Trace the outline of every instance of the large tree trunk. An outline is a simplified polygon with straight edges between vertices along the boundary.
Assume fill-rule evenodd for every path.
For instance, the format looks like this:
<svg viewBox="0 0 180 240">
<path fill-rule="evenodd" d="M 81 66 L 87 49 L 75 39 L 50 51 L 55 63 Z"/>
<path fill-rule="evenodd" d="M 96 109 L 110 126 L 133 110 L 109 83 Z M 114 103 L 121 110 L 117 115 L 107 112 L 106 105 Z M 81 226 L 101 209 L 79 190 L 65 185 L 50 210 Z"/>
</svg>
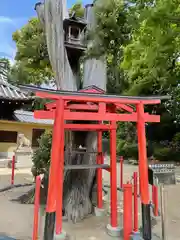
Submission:
<svg viewBox="0 0 180 240">
<path fill-rule="evenodd" d="M 55 73 L 55 77 L 58 89 L 77 91 L 76 73 L 72 70 L 68 60 L 67 53 L 64 44 L 64 39 L 63 22 L 64 16 L 67 16 L 65 7 L 66 5 L 66 0 L 45 0 L 45 4 L 37 5 L 36 9 L 41 20 L 45 27 L 44 28 L 46 33 L 48 50 L 52 67 Z M 92 189 L 92 184 L 94 184 L 95 170 L 93 169 L 89 170 L 69 170 L 65 171 L 64 176 L 63 213 L 70 219 L 75 222 L 85 217 L 92 212 L 92 199 L 90 199 Z M 80 132 L 72 133 L 72 132 L 67 135 L 69 140 L 66 144 L 65 157 L 65 164 L 92 164 L 96 162 L 97 142 L 97 134 L 94 132 Z M 83 88 L 94 84 L 106 91 L 106 72 L 105 57 L 101 59 L 87 59 L 84 65 L 84 71 Z M 85 12 L 85 16 L 88 22 L 88 29 L 92 28 L 95 24 L 94 17 L 92 10 L 92 5 L 88 5 Z M 80 155 L 72 152 L 72 149 L 80 147 L 79 145 L 83 146 L 87 149 L 84 155 Z M 91 155 L 87 153 L 91 151 Z"/>
</svg>

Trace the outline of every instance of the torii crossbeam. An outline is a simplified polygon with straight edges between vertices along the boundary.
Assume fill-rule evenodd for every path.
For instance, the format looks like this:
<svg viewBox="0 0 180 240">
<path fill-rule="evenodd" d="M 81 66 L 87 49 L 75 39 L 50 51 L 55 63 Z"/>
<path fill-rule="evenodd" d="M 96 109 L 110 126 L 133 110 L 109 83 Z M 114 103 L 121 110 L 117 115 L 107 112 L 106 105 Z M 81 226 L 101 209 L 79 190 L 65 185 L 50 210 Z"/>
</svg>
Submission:
<svg viewBox="0 0 180 240">
<path fill-rule="evenodd" d="M 111 192 L 111 226 L 115 228 L 117 227 L 117 195 L 116 156 L 116 136 L 117 122 L 137 122 L 138 143 L 139 159 L 140 191 L 142 205 L 143 239 L 151 239 L 151 231 L 150 204 L 148 182 L 148 166 L 146 145 L 145 124 L 147 122 L 160 122 L 160 116 L 156 115 L 151 115 L 144 112 L 144 105 L 160 104 L 162 99 L 167 99 L 167 97 L 141 97 L 125 96 L 107 95 L 100 92 L 92 93 L 88 90 L 87 92 L 80 92 L 58 91 L 34 87 L 32 86 L 20 86 L 25 89 L 35 92 L 37 97 L 49 99 L 54 101 L 45 105 L 47 110 L 34 111 L 35 118 L 54 119 L 52 146 L 48 194 L 46 212 L 56 212 L 56 233 L 60 234 L 62 230 L 62 207 L 64 160 L 64 129 L 84 131 L 98 131 L 98 153 L 102 153 L 102 131 L 110 131 L 110 165 L 107 170 L 110 172 Z M 102 169 L 98 167 L 98 207 L 102 209 Z M 67 120 L 79 120 L 98 121 L 97 124 L 73 124 L 64 123 Z M 102 157 L 97 159 L 97 163 L 103 165 Z"/>
</svg>

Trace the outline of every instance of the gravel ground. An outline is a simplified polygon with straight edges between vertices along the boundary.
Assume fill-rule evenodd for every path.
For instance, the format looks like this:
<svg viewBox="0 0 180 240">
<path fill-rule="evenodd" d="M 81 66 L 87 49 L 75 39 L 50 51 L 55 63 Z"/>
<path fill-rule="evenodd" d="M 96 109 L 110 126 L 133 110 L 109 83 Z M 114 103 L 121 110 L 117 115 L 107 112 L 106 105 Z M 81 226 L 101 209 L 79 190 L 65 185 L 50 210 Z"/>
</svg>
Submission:
<svg viewBox="0 0 180 240">
<path fill-rule="evenodd" d="M 8 191 L 0 193 L 0 235 L 8 236 L 20 240 L 28 240 L 32 239 L 33 208 L 33 205 L 23 205 L 10 200 L 19 196 L 27 191 L 30 187 L 24 187 L 12 189 Z M 113 239 L 106 235 L 104 228 L 109 221 L 109 217 L 97 218 L 93 216 L 82 222 L 75 225 L 70 223 L 64 222 L 63 227 L 71 236 L 71 240 L 98 240 L 102 239 L 107 240 Z M 166 189 L 167 202 L 166 206 L 167 210 L 167 240 L 179 240 L 180 238 L 180 193 L 180 185 L 178 184 L 174 186 L 167 186 Z M 16 170 L 15 180 L 15 184 L 23 184 L 32 182 L 32 178 L 31 174 L 30 169 L 24 169 L 22 170 Z M 11 171 L 8 169 L 0 169 L 0 188 L 8 186 L 10 182 L 10 177 Z M 133 172 L 137 170 L 137 166 L 128 165 L 124 164 L 124 180 L 130 180 Z M 161 239 L 161 223 L 160 219 L 157 219 L 157 222 L 153 229 L 153 233 L 155 234 L 153 239 Z M 123 213 L 122 207 L 123 204 L 122 199 L 122 194 L 118 192 L 118 206 L 119 216 Z M 105 184 L 109 184 L 109 172 L 103 172 L 103 178 Z M 109 194 L 105 199 L 107 210 L 109 207 Z M 119 164 L 117 164 L 117 174 L 118 182 L 120 182 L 119 169 Z M 120 216 L 119 221 L 120 225 L 122 225 L 122 219 Z M 180 169 L 178 167 L 178 175 L 180 173 Z M 139 218 L 141 219 L 140 213 L 139 211 Z"/>
</svg>

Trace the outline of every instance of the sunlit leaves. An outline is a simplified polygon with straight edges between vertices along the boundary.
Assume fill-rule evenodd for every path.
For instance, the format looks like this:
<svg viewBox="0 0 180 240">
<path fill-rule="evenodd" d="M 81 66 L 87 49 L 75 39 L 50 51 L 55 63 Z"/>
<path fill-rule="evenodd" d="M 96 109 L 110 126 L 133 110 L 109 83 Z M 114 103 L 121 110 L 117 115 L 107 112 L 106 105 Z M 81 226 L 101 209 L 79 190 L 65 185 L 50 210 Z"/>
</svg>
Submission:
<svg viewBox="0 0 180 240">
<path fill-rule="evenodd" d="M 157 0 L 156 2 L 148 4 L 144 2 L 144 6 L 139 13 L 139 27 L 133 31 L 132 42 L 125 49 L 124 59 L 122 66 L 127 72 L 131 84 L 131 88 L 127 91 L 130 93 L 137 94 L 151 94 L 155 92 L 166 92 L 170 85 L 176 85 L 179 74 L 176 70 L 177 68 L 179 53 L 180 49 L 179 40 L 180 27 L 178 17 L 178 15 L 180 20 L 179 7 L 179 1 Z M 139 5 L 133 7 L 138 9 Z"/>
</svg>

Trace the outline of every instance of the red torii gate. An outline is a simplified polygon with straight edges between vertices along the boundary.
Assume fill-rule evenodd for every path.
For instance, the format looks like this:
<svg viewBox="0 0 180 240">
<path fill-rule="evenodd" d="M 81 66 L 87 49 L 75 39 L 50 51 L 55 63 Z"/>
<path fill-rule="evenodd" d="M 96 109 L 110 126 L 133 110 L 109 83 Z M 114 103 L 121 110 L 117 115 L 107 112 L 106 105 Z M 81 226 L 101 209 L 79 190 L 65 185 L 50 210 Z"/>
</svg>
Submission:
<svg viewBox="0 0 180 240">
<path fill-rule="evenodd" d="M 144 112 L 144 105 L 156 104 L 160 104 L 161 100 L 159 99 L 168 99 L 165 97 L 143 97 L 123 96 L 105 95 L 101 89 L 86 89 L 80 92 L 60 91 L 38 88 L 30 86 L 22 86 L 26 89 L 36 92 L 36 96 L 41 98 L 52 99 L 54 102 L 46 104 L 47 110 L 34 111 L 35 118 L 50 119 L 54 119 L 51 159 L 49 178 L 49 185 L 46 211 L 50 213 L 52 212 L 56 212 L 56 234 L 60 234 L 62 230 L 62 207 L 64 160 L 64 129 L 84 131 L 98 131 L 98 153 L 102 153 L 102 131 L 110 130 L 110 166 L 106 169 L 110 172 L 111 194 L 111 225 L 113 228 L 117 228 L 117 189 L 116 162 L 116 131 L 117 127 L 116 123 L 119 121 L 125 122 L 129 121 L 133 122 L 137 122 L 139 161 L 140 189 L 142 205 L 143 235 L 145 239 L 151 239 L 150 206 L 148 183 L 148 168 L 146 144 L 145 127 L 145 122 L 160 122 L 160 116 L 156 115 L 151 115 Z M 101 157 L 97 157 L 97 162 L 100 166 L 96 166 L 98 173 L 98 208 L 102 208 L 102 171 L 103 165 L 102 154 L 100 154 Z M 98 121 L 100 124 L 69 124 L 64 122 L 68 120 L 81 120 Z M 108 121 L 110 124 L 104 124 L 103 121 Z M 121 111 L 121 113 L 117 113 L 117 111 Z"/>
</svg>

